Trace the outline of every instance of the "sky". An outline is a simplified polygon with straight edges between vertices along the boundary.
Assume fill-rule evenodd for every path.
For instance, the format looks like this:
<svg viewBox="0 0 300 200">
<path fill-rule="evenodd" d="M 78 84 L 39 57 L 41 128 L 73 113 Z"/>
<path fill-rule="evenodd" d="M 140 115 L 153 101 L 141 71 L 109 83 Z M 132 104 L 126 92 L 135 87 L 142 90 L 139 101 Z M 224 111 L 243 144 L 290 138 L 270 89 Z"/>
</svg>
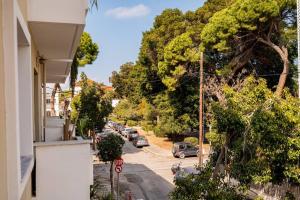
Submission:
<svg viewBox="0 0 300 200">
<path fill-rule="evenodd" d="M 98 10 L 94 9 L 88 13 L 85 31 L 89 33 L 94 41 L 99 45 L 100 52 L 96 61 L 92 65 L 88 65 L 83 68 L 80 68 L 80 72 L 84 71 L 90 79 L 98 82 L 102 82 L 107 85 L 111 85 L 109 81 L 112 71 L 118 71 L 120 66 L 125 63 L 130 61 L 134 62 L 137 60 L 143 32 L 149 30 L 152 26 L 155 16 L 159 15 L 165 8 L 178 8 L 185 12 L 189 10 L 195 10 L 203 5 L 203 0 L 100 0 L 100 2 Z"/>
</svg>

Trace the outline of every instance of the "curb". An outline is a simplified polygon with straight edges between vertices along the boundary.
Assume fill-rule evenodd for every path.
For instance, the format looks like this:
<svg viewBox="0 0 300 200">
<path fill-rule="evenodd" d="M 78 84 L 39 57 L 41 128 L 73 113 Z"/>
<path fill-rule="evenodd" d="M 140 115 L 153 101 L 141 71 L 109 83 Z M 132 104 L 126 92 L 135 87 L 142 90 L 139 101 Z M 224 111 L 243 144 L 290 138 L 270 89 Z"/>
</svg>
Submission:
<svg viewBox="0 0 300 200">
<path fill-rule="evenodd" d="M 172 155 L 164 155 L 157 153 L 153 151 L 148 148 L 143 148 L 141 149 L 145 152 L 148 152 L 161 157 L 172 157 Z"/>
</svg>

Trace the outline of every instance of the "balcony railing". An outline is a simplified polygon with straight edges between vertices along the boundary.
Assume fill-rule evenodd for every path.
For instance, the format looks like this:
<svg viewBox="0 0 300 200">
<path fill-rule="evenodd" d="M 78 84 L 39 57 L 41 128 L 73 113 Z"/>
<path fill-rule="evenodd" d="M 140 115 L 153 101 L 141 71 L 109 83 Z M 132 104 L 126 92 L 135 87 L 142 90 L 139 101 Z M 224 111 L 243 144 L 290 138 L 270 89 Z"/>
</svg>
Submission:
<svg viewBox="0 0 300 200">
<path fill-rule="evenodd" d="M 71 140 L 69 141 L 59 141 L 35 143 L 36 167 L 36 193 L 37 199 L 50 200 L 57 199 L 72 200 L 74 199 L 89 200 L 89 188 L 93 183 L 93 179 L 92 158 L 90 148 L 90 141 L 84 140 Z"/>
</svg>

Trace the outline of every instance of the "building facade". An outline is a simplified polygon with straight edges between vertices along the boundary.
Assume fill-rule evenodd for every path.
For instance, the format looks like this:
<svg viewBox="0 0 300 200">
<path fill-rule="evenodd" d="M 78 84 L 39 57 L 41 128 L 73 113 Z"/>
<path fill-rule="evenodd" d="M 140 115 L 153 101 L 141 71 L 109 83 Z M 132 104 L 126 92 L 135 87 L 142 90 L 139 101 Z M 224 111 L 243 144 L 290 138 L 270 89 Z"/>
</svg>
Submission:
<svg viewBox="0 0 300 200">
<path fill-rule="evenodd" d="M 46 108 L 46 83 L 64 83 L 70 72 L 71 63 L 83 32 L 88 5 L 87 0 L 0 0 L 0 94 L 2 98 L 0 98 L 0 200 L 27 200 L 31 199 L 44 200 L 88 200 L 90 186 L 93 182 L 91 157 L 90 152 L 90 141 L 76 140 L 65 135 L 69 132 L 69 125 L 65 120 L 54 117 L 47 117 Z"/>
</svg>

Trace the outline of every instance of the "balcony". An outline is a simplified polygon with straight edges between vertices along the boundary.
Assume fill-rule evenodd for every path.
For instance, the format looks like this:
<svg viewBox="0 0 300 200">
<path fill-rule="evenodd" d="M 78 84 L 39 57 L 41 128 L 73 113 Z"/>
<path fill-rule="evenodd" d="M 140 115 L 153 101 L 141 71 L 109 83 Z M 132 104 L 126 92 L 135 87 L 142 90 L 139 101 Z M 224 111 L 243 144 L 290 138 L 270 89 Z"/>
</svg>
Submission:
<svg viewBox="0 0 300 200">
<path fill-rule="evenodd" d="M 64 136 L 64 128 L 65 120 L 58 117 L 48 117 L 46 118 L 45 137 L 45 141 L 48 142 L 58 141 L 62 141 Z M 75 131 L 73 128 L 74 125 L 70 124 L 69 127 L 69 131 L 73 132 L 72 133 L 71 137 L 74 138 L 75 136 Z"/>
<path fill-rule="evenodd" d="M 84 140 L 80 137 L 76 137 L 72 134 L 71 140 L 63 141 L 65 120 L 58 117 L 46 117 L 45 138 L 45 142 L 39 142 L 34 144 L 36 164 L 36 198 L 40 200 L 51 200 L 55 199 L 74 200 L 89 200 L 90 187 L 93 183 L 93 179 L 92 158 L 90 146 L 90 140 Z M 73 130 L 73 126 L 71 124 L 69 131 Z"/>
<path fill-rule="evenodd" d="M 73 59 L 85 25 L 85 19 L 88 7 L 88 0 L 28 0 L 28 20 L 31 33 L 33 39 L 37 49 L 38 49 L 41 56 L 44 59 L 46 67 L 46 83 L 64 83 L 70 72 L 71 62 Z"/>
<path fill-rule="evenodd" d="M 65 200 L 89 200 L 89 186 L 93 184 L 92 159 L 90 149 L 90 141 L 80 140 L 72 140 L 70 141 L 59 141 L 49 142 L 35 143 L 36 164 L 36 195 L 37 199 L 44 200 L 64 199 Z"/>
<path fill-rule="evenodd" d="M 54 23 L 77 24 L 85 24 L 85 19 L 88 7 L 88 0 L 28 0 L 28 20 L 32 22 L 37 22 L 44 23 L 42 22 L 50 23 L 48 22 Z"/>
</svg>

